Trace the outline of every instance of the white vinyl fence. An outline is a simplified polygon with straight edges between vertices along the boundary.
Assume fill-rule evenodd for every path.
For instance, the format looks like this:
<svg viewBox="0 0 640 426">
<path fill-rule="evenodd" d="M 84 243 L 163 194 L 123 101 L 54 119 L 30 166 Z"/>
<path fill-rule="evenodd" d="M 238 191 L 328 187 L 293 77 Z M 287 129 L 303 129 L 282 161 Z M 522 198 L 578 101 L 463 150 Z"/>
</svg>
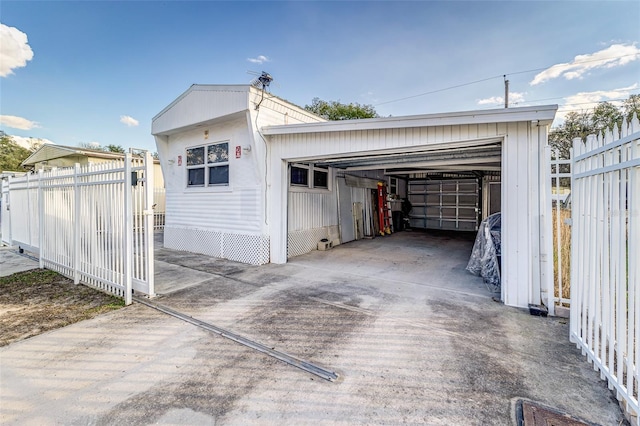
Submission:
<svg viewBox="0 0 640 426">
<path fill-rule="evenodd" d="M 160 188 L 156 187 L 154 190 L 153 200 L 154 220 L 154 230 L 164 230 L 165 222 L 166 200 L 166 192 L 165 188 Z"/>
<path fill-rule="evenodd" d="M 638 417 L 638 394 L 640 359 L 639 343 L 640 339 L 640 123 L 635 115 L 631 123 L 623 123 L 621 136 L 616 129 L 598 137 L 590 136 L 585 144 L 578 139 L 574 141 L 572 169 L 572 232 L 570 338 L 582 351 L 617 395 L 636 425 L 640 425 Z"/>
<path fill-rule="evenodd" d="M 38 254 L 41 267 L 54 270 L 72 279 L 124 298 L 126 304 L 131 304 L 132 289 L 154 296 L 153 244 L 153 168 L 150 153 L 143 158 L 127 154 L 124 160 L 72 168 L 57 169 L 17 178 L 10 178 L 8 184 L 3 185 L 3 197 L 7 202 L 3 209 L 3 216 L 8 213 L 10 224 L 8 243 Z M 7 239 L 3 230 L 3 241 Z"/>
</svg>

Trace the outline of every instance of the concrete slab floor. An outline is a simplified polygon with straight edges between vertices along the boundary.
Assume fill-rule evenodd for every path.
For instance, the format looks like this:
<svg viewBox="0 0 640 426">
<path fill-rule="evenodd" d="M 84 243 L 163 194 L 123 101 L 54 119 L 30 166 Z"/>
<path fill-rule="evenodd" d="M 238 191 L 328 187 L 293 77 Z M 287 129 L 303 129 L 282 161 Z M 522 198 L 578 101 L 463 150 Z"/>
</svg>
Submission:
<svg viewBox="0 0 640 426">
<path fill-rule="evenodd" d="M 528 398 L 605 426 L 625 423 L 617 401 L 568 338 L 567 320 L 536 317 L 493 301 L 480 279 L 463 272 L 472 242 L 460 239 L 405 233 L 389 238 L 361 241 L 292 259 L 288 264 L 254 267 L 159 248 L 158 259 L 181 270 L 198 272 L 188 279 L 195 285 L 183 288 L 172 287 L 156 301 L 339 373 L 338 382 L 329 382 L 176 319 L 136 304 L 121 310 L 20 342 L 0 349 L 0 424 L 348 424 L 513 425 L 511 403 L 514 398 Z M 421 244 L 427 256 L 420 256 Z"/>
</svg>

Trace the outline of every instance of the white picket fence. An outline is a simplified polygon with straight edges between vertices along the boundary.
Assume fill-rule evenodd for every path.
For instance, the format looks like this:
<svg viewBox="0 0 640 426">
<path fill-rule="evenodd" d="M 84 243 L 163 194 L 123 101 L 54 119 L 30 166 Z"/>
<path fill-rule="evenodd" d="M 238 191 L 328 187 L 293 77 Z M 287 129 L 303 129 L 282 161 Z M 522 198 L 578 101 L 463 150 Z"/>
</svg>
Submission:
<svg viewBox="0 0 640 426">
<path fill-rule="evenodd" d="M 572 227 L 570 337 L 577 345 L 617 395 L 635 424 L 640 425 L 638 417 L 638 388 L 640 380 L 640 132 L 639 120 L 635 115 L 631 123 L 623 123 L 620 136 L 617 128 L 598 137 L 589 136 L 585 144 L 578 139 L 574 141 L 572 168 Z"/>
<path fill-rule="evenodd" d="M 154 217 L 153 208 L 153 163 L 149 153 L 143 158 L 126 155 L 124 160 L 73 168 L 57 169 L 10 179 L 3 187 L 3 198 L 7 205 L 3 207 L 3 220 L 9 220 L 9 236 L 3 235 L 3 240 L 39 256 L 40 266 L 54 270 L 72 279 L 77 283 L 81 282 L 125 299 L 125 304 L 131 304 L 132 289 L 154 296 L 153 241 Z"/>
</svg>

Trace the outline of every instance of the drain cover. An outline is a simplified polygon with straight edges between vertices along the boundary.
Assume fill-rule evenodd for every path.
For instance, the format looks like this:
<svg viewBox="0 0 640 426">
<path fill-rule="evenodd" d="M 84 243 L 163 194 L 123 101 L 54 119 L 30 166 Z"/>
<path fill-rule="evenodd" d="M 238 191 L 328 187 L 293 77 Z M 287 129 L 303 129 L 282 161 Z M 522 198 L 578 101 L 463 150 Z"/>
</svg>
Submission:
<svg viewBox="0 0 640 426">
<path fill-rule="evenodd" d="M 586 422 L 568 414 L 530 401 L 522 400 L 518 400 L 516 407 L 517 426 L 597 426 L 592 423 Z"/>
</svg>

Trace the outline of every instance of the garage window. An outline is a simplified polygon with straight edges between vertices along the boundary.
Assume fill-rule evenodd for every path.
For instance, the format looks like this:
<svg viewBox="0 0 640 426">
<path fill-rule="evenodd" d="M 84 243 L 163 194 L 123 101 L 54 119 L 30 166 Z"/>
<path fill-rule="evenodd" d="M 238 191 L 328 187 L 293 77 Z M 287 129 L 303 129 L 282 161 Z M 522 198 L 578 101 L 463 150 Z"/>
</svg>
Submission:
<svg viewBox="0 0 640 426">
<path fill-rule="evenodd" d="M 308 180 L 309 171 L 309 167 L 302 165 L 291 166 L 291 185 L 308 187 L 309 179 Z"/>
<path fill-rule="evenodd" d="M 219 143 L 189 148 L 186 151 L 187 165 L 187 187 L 193 187 L 219 186 L 229 184 L 229 157 L 228 153 L 229 145 L 228 141 Z"/>
<path fill-rule="evenodd" d="M 290 171 L 290 185 L 293 187 L 297 187 L 315 189 L 329 189 L 329 169 L 325 167 L 316 166 L 312 164 L 306 164 L 296 163 L 291 166 Z"/>
<path fill-rule="evenodd" d="M 313 184 L 313 188 L 321 188 L 328 189 L 328 169 L 324 168 L 314 167 L 313 172 L 314 179 Z"/>
</svg>

